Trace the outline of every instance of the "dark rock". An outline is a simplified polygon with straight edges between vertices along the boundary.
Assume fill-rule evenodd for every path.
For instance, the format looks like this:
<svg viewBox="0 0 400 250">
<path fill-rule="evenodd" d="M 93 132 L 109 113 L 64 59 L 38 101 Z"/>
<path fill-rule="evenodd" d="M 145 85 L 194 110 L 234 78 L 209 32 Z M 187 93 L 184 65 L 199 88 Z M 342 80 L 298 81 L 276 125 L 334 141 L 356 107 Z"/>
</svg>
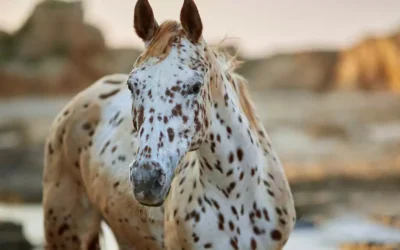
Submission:
<svg viewBox="0 0 400 250">
<path fill-rule="evenodd" d="M 30 242 L 29 243 L 23 234 L 22 228 L 23 230 L 22 225 L 10 222 L 0 222 L 0 249 L 3 250 L 29 250 L 33 249 L 33 247 Z"/>
<path fill-rule="evenodd" d="M 21 201 L 30 202 L 40 202 L 42 194 L 41 189 L 43 158 L 43 144 L 39 144 L 31 143 L 30 140 L 26 125 L 21 121 L 15 121 L 15 120 L 0 124 L 0 201 L 17 202 Z"/>
<path fill-rule="evenodd" d="M 298 218 L 295 225 L 295 229 L 310 229 L 315 228 L 315 223 L 309 220 L 299 218 L 299 220 Z"/>
<path fill-rule="evenodd" d="M 42 180 L 43 158 L 43 145 L 32 145 L 29 147 L 27 146 L 19 148 L 7 149 L 0 150 L 0 201 L 5 202 L 34 202 L 36 203 L 41 202 L 42 196 Z"/>
<path fill-rule="evenodd" d="M 12 37 L 11 35 L 4 32 L 0 31 L 0 66 L 3 62 L 4 63 L 11 59 L 12 53 Z"/>
</svg>

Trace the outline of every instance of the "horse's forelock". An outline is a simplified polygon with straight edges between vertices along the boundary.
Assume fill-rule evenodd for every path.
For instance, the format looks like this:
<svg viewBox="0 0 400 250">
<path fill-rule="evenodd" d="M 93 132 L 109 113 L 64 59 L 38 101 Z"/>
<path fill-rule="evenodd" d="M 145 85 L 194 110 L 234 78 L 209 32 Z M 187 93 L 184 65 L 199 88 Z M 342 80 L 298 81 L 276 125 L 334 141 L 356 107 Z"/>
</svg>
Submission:
<svg viewBox="0 0 400 250">
<path fill-rule="evenodd" d="M 139 65 L 146 60 L 152 57 L 158 58 L 161 61 L 167 57 L 172 47 L 173 42 L 182 37 L 183 33 L 182 27 L 178 22 L 174 21 L 166 21 L 160 25 L 156 31 L 154 36 L 143 53 L 140 57 L 136 64 Z"/>
</svg>

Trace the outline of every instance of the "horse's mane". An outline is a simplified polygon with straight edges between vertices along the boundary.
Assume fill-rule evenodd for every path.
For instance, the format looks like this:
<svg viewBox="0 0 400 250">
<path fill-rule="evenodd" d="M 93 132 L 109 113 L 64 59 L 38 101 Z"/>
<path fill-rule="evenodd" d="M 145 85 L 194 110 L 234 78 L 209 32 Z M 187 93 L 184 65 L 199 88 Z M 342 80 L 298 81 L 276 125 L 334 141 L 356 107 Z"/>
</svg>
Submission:
<svg viewBox="0 0 400 250">
<path fill-rule="evenodd" d="M 247 86 L 248 82 L 243 76 L 236 72 L 236 69 L 242 65 L 242 61 L 238 60 L 236 55 L 232 55 L 228 52 L 224 50 L 220 42 L 217 46 L 213 46 L 211 49 L 215 56 L 217 62 L 220 68 L 221 73 L 224 73 L 227 79 L 232 86 L 239 100 L 240 106 L 243 112 L 249 120 L 251 126 L 256 130 L 260 130 L 260 126 L 257 119 L 255 111 L 254 104 L 250 96 Z"/>
<path fill-rule="evenodd" d="M 255 129 L 260 130 L 260 125 L 256 116 L 255 117 L 254 105 L 250 97 L 247 86 L 247 80 L 235 71 L 239 67 L 241 66 L 242 62 L 237 59 L 237 55 L 232 55 L 224 50 L 221 41 L 218 45 L 209 47 L 208 51 L 215 59 L 216 66 L 219 68 L 219 73 L 225 74 L 226 78 L 232 86 L 239 100 L 241 108 L 248 119 L 251 126 Z M 180 45 L 180 40 L 185 35 L 181 25 L 178 22 L 169 20 L 162 23 L 158 28 L 154 36 L 141 56 L 140 56 L 135 64 L 140 64 L 147 59 L 153 57 L 157 58 L 161 61 L 167 57 L 171 49 L 174 42 L 178 42 Z"/>
</svg>

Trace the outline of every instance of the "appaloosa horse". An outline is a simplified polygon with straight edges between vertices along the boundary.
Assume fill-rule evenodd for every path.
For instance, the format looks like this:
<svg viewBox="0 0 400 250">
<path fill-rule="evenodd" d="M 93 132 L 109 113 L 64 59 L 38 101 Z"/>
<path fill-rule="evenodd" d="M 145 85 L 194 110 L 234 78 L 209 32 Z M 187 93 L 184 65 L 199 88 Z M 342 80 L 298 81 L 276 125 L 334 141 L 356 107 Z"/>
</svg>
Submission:
<svg viewBox="0 0 400 250">
<path fill-rule="evenodd" d="M 145 52 L 138 58 L 130 75 L 118 74 L 104 77 L 76 96 L 60 113 L 52 125 L 46 145 L 43 192 L 46 249 L 99 249 L 99 239 L 100 221 L 105 220 L 113 231 L 121 249 L 137 249 L 141 250 L 174 249 L 282 249 L 295 223 L 295 214 L 293 198 L 281 164 L 261 123 L 257 118 L 246 87 L 246 81 L 234 71 L 239 62 L 226 54 L 208 46 L 202 37 L 202 23 L 194 0 L 185 0 L 181 11 L 180 22 L 167 21 L 158 26 L 148 0 L 138 0 L 134 14 L 134 25 L 137 35 L 145 42 Z"/>
</svg>

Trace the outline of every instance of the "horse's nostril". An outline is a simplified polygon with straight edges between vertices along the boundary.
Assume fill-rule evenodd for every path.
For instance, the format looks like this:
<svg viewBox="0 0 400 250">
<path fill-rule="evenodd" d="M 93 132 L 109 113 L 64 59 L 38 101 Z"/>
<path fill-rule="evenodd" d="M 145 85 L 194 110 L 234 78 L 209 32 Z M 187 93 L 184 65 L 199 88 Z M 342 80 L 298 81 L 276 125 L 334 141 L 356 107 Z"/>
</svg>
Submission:
<svg viewBox="0 0 400 250">
<path fill-rule="evenodd" d="M 156 162 L 150 161 L 143 162 L 134 162 L 132 165 L 131 175 L 131 179 L 136 187 L 154 190 L 155 189 L 161 189 L 166 182 L 166 175 L 160 164 Z"/>
<path fill-rule="evenodd" d="M 166 176 L 165 172 L 161 169 L 157 169 L 157 180 L 156 178 L 158 185 L 163 186 L 165 185 L 166 180 Z"/>
<path fill-rule="evenodd" d="M 162 185 L 159 180 L 160 179 L 155 179 L 153 184 L 151 188 L 153 188 L 155 190 L 161 190 L 163 186 Z"/>
</svg>

